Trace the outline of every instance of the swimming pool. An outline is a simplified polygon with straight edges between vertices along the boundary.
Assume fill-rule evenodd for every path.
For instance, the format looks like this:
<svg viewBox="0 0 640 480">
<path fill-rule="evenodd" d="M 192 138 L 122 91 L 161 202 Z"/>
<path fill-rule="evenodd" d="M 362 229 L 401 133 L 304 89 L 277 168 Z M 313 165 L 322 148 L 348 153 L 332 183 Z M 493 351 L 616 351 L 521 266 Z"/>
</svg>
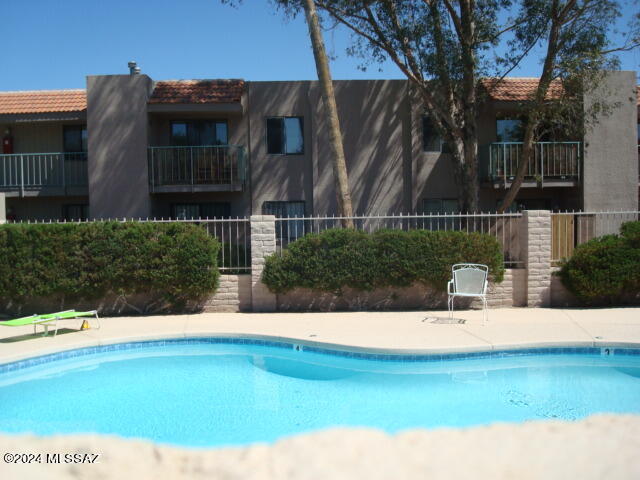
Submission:
<svg viewBox="0 0 640 480">
<path fill-rule="evenodd" d="M 91 432 L 146 438 L 157 442 L 187 446 L 235 445 L 274 440 L 288 435 L 335 426 L 369 426 L 392 432 L 417 427 L 468 426 L 502 421 L 517 422 L 533 419 L 577 419 L 598 412 L 640 413 L 640 350 L 599 348 L 533 349 L 521 351 L 442 355 L 386 355 L 344 352 L 287 343 L 248 339 L 202 338 L 122 344 L 76 350 L 0 366 L 0 432 L 46 434 Z"/>
</svg>

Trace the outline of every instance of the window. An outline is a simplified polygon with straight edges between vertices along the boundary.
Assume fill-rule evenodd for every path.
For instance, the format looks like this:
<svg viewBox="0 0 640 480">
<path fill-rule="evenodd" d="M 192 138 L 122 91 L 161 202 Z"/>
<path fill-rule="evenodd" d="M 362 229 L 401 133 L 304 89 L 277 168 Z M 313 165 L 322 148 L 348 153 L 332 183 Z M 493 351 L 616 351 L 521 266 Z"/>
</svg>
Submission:
<svg viewBox="0 0 640 480">
<path fill-rule="evenodd" d="M 65 152 L 87 152 L 87 141 L 88 139 L 86 126 L 82 125 L 71 125 L 63 127 L 63 148 Z"/>
<path fill-rule="evenodd" d="M 206 203 L 191 203 L 173 204 L 171 208 L 171 217 L 177 219 L 220 218 L 230 218 L 230 203 L 226 202 L 208 202 Z"/>
<path fill-rule="evenodd" d="M 454 213 L 458 212 L 458 201 L 455 199 L 423 199 L 423 212 L 426 214 L 450 213 Z"/>
<path fill-rule="evenodd" d="M 305 202 L 301 201 L 268 201 L 263 203 L 262 212 L 265 215 L 274 215 L 278 218 L 292 218 L 305 216 Z M 279 241 L 286 240 L 291 241 L 304 235 L 307 230 L 304 220 L 294 220 L 292 221 L 276 221 L 276 236 Z"/>
<path fill-rule="evenodd" d="M 86 221 L 89 217 L 89 206 L 86 204 L 71 204 L 67 205 L 63 205 L 63 219 L 67 221 Z"/>
<path fill-rule="evenodd" d="M 226 120 L 197 120 L 195 121 L 177 121 L 171 123 L 171 144 L 175 146 L 197 146 L 224 145 L 228 145 L 228 132 Z"/>
<path fill-rule="evenodd" d="M 423 151 L 428 152 L 439 152 L 446 153 L 449 151 L 446 144 L 438 132 L 433 121 L 430 117 L 425 115 L 422 119 L 423 147 Z"/>
<path fill-rule="evenodd" d="M 299 155 L 304 153 L 303 122 L 302 117 L 274 117 L 266 119 L 266 131 L 267 153 L 272 154 Z"/>
<path fill-rule="evenodd" d="M 519 142 L 523 141 L 523 122 L 521 119 L 513 118 L 498 118 L 496 121 L 496 136 L 497 142 Z"/>
</svg>

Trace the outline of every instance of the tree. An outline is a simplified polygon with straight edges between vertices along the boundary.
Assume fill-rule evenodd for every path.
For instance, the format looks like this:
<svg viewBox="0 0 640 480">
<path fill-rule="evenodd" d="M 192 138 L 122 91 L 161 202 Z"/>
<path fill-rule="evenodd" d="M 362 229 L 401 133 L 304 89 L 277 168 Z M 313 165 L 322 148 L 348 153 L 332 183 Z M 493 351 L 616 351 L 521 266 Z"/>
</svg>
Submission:
<svg viewBox="0 0 640 480">
<path fill-rule="evenodd" d="M 328 59 L 325 48 L 316 7 L 313 0 L 272 0 L 277 6 L 284 9 L 287 14 L 294 16 L 304 10 L 307 23 L 323 101 L 329 127 L 329 136 L 332 153 L 332 165 L 337 198 L 338 214 L 343 218 L 342 223 L 343 227 L 353 228 L 353 210 L 341 131 L 335 96 Z M 222 0 L 222 2 L 234 5 L 243 0 Z"/>
<path fill-rule="evenodd" d="M 510 187 L 498 210 L 503 213 L 514 201 L 526 174 L 535 156 L 535 142 L 546 126 L 552 124 L 569 127 L 583 134 L 590 124 L 597 121 L 597 115 L 606 115 L 616 106 L 602 98 L 585 107 L 583 100 L 585 93 L 599 85 L 607 69 L 615 69 L 618 63 L 611 53 L 636 48 L 640 41 L 637 25 L 632 21 L 627 39 L 621 46 L 611 48 L 607 31 L 620 14 L 619 2 L 604 0 L 538 0 L 522 2 L 509 55 L 515 55 L 542 39 L 546 45 L 541 75 L 536 89 L 529 100 L 523 105 L 525 114 L 523 141 L 521 159 Z M 555 82 L 555 90 L 552 95 L 550 91 Z"/>
<path fill-rule="evenodd" d="M 330 72 L 329 64 L 320 28 L 317 12 L 313 0 L 304 0 L 303 4 L 310 37 L 324 105 L 329 125 L 329 135 L 332 152 L 332 162 L 334 178 L 336 186 L 337 203 L 340 216 L 346 217 L 343 221 L 343 226 L 353 228 L 353 220 L 349 217 L 353 217 L 353 212 L 346 165 L 342 138 L 333 84 Z"/>
<path fill-rule="evenodd" d="M 549 86 L 560 79 L 564 85 L 583 85 L 587 78 L 591 85 L 600 78 L 596 72 L 603 66 L 616 66 L 611 56 L 616 50 L 632 48 L 637 41 L 637 36 L 618 49 L 610 47 L 609 34 L 620 13 L 619 2 L 610 0 L 522 0 L 515 4 L 510 0 L 315 0 L 316 6 L 354 33 L 354 42 L 349 51 L 370 61 L 391 59 L 406 76 L 422 100 L 425 109 L 449 147 L 458 189 L 460 210 L 477 211 L 479 196 L 477 117 L 487 94 L 540 46 L 546 46 L 541 80 L 531 102 L 527 104 L 524 153 L 527 160 L 520 165 L 519 174 L 501 208 L 506 208 L 517 192 L 532 154 L 533 139 L 546 114 Z M 558 103 L 556 111 L 576 113 L 577 96 L 568 89 L 563 98 L 568 101 Z"/>
</svg>

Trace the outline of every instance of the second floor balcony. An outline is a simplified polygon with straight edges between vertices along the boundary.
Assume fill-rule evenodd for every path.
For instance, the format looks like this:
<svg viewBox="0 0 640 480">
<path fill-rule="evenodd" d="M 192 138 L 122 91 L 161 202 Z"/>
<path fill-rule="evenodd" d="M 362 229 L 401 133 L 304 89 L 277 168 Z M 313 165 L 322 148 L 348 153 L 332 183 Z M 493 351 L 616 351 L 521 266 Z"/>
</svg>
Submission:
<svg viewBox="0 0 640 480">
<path fill-rule="evenodd" d="M 533 158 L 527 167 L 523 187 L 530 187 L 577 186 L 580 181 L 582 157 L 582 147 L 581 142 L 535 142 Z M 522 160 L 522 142 L 495 142 L 485 147 L 484 158 L 485 171 L 487 180 L 496 188 L 508 188 L 515 177 L 518 168 Z"/>
<path fill-rule="evenodd" d="M 74 195 L 87 195 L 88 188 L 87 152 L 57 152 L 55 153 L 30 153 L 4 154 L 0 155 L 0 192 L 4 192 L 9 196 L 51 196 Z"/>
<path fill-rule="evenodd" d="M 244 191 L 247 167 L 244 147 L 236 145 L 215 145 L 213 146 L 186 146 L 148 147 L 149 163 L 150 187 L 152 193 L 191 192 L 234 191 Z"/>
</svg>

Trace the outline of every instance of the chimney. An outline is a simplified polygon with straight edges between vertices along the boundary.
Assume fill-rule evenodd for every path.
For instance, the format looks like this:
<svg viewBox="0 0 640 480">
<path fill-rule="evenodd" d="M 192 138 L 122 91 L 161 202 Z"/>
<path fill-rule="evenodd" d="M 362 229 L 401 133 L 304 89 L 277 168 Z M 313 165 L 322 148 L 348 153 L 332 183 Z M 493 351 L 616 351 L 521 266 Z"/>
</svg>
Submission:
<svg viewBox="0 0 640 480">
<path fill-rule="evenodd" d="M 140 74 L 140 69 L 135 61 L 129 61 L 128 64 L 129 71 L 130 75 L 136 75 Z"/>
</svg>

